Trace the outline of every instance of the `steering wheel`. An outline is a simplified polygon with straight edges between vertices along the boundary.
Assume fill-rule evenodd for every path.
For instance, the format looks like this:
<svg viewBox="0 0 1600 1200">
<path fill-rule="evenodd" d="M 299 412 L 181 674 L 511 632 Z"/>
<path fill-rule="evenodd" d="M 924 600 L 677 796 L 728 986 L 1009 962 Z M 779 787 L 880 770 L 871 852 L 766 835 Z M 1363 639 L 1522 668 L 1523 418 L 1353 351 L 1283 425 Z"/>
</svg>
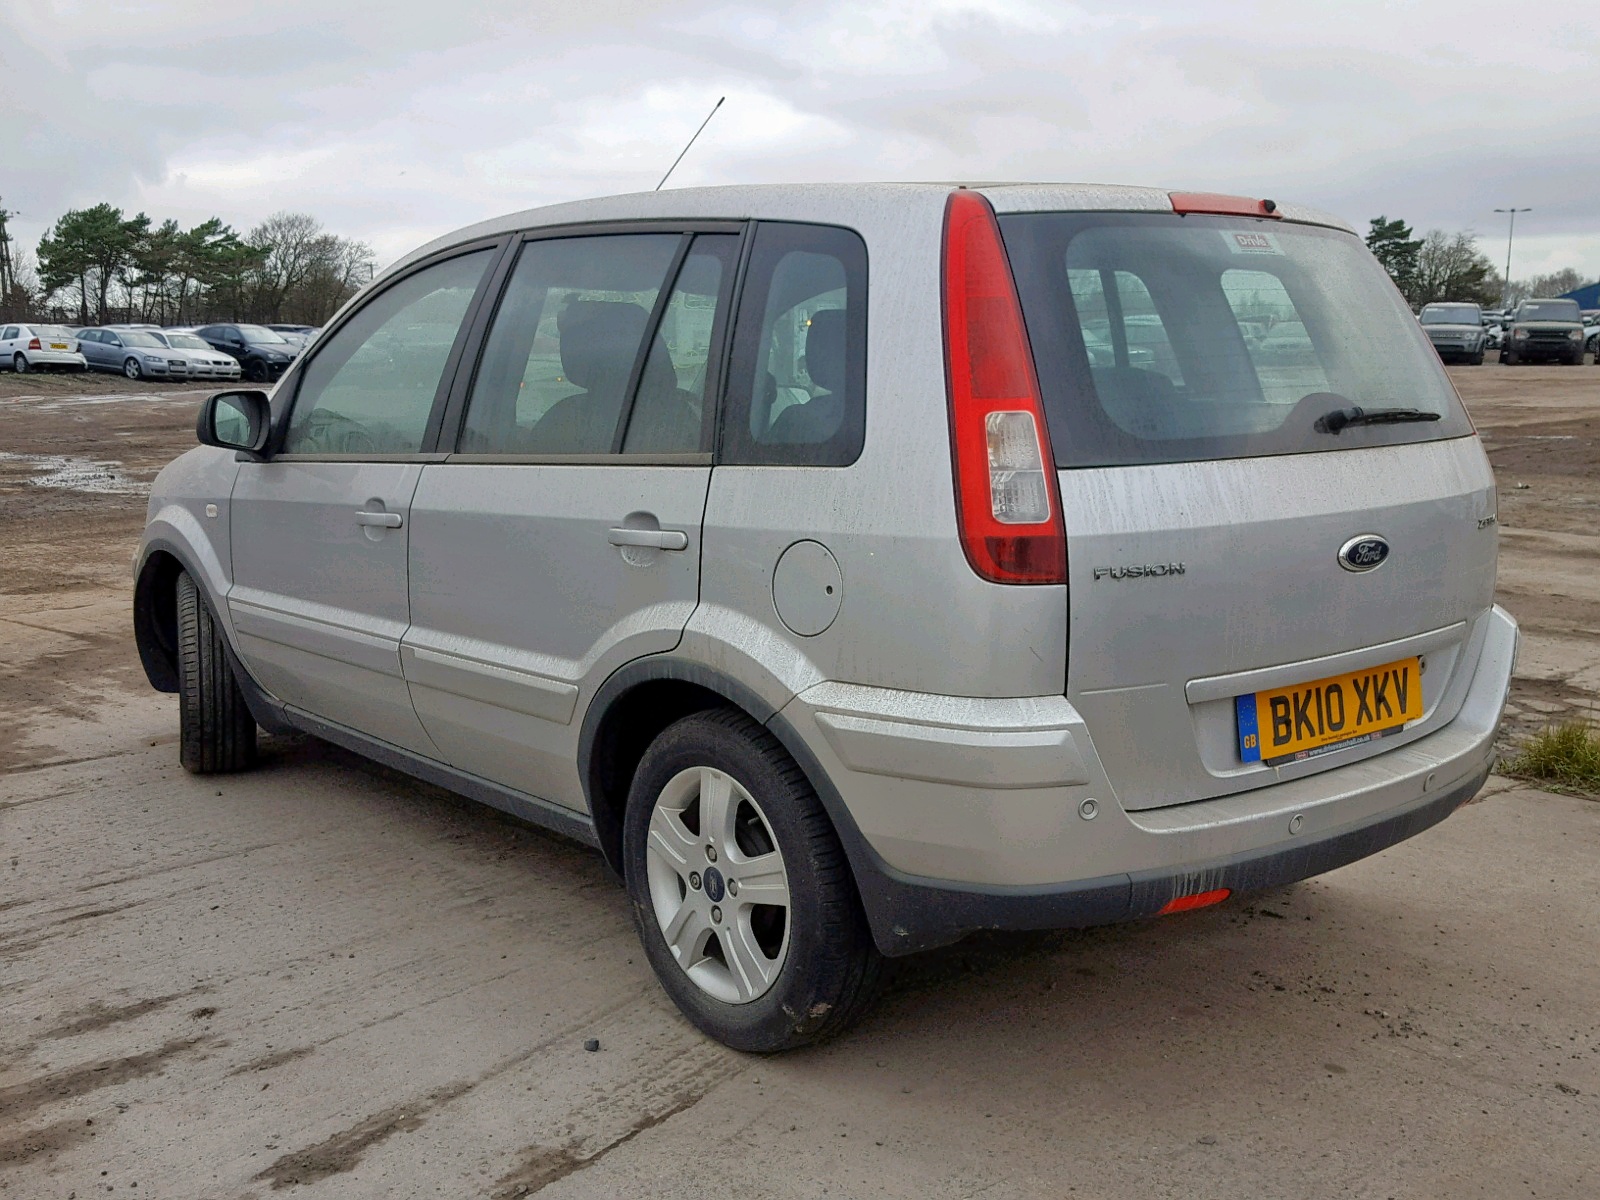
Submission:
<svg viewBox="0 0 1600 1200">
<path fill-rule="evenodd" d="M 377 441 L 361 423 L 340 413 L 320 409 L 312 412 L 306 423 L 306 439 L 323 452 L 367 454 L 380 452 Z"/>
</svg>

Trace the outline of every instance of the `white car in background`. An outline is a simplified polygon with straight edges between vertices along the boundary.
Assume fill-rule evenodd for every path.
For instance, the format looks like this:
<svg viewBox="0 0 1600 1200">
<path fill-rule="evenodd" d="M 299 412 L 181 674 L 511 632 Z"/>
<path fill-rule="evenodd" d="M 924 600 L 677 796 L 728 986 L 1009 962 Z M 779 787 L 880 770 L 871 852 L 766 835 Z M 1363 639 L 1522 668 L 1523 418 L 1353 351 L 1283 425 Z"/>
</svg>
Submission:
<svg viewBox="0 0 1600 1200">
<path fill-rule="evenodd" d="M 56 325 L 13 323 L 0 327 L 0 363 L 19 374 L 49 368 L 83 371 L 87 370 L 87 361 L 80 351 L 77 337 L 64 327 Z"/>
<path fill-rule="evenodd" d="M 212 379 L 235 380 L 241 378 L 241 368 L 235 359 L 211 348 L 205 341 L 192 332 L 177 329 L 149 330 L 151 335 L 171 349 L 181 354 L 188 366 L 189 377 L 195 379 Z"/>
</svg>

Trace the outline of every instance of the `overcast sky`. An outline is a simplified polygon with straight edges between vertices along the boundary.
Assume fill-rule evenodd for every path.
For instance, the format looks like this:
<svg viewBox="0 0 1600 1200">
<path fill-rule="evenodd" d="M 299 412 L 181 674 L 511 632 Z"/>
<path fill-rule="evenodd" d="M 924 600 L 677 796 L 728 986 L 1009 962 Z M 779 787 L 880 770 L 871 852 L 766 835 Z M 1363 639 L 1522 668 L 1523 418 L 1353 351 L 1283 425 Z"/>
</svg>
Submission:
<svg viewBox="0 0 1600 1200">
<path fill-rule="evenodd" d="M 1021 179 L 1132 183 L 1296 199 L 1335 211 L 1361 228 L 1379 212 L 1425 228 L 1473 229 L 1496 264 L 1505 261 L 1505 220 L 1494 207 L 1533 206 L 1519 221 L 1514 276 L 1571 265 L 1600 277 L 1600 128 L 1591 103 L 1600 75 L 1600 28 L 1593 5 L 1555 3 L 1533 10 L 1506 1 L 1334 2 L 907 0 L 767 4 L 746 0 L 274 0 L 270 3 L 112 0 L 0 0 L 0 203 L 21 213 L 13 228 L 28 248 L 63 210 L 104 201 L 188 224 L 214 214 L 243 231 L 278 209 L 310 211 L 335 232 L 368 240 L 384 263 L 437 234 L 484 217 L 552 201 L 651 188 L 720 94 L 729 99 L 668 186 L 800 180 Z"/>
</svg>

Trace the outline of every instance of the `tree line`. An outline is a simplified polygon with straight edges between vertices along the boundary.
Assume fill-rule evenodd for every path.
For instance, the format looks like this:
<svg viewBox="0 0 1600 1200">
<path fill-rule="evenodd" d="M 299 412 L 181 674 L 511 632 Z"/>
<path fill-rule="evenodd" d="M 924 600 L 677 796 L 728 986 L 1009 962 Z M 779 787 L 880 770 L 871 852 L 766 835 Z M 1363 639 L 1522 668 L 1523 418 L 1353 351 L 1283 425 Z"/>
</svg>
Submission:
<svg viewBox="0 0 1600 1200">
<path fill-rule="evenodd" d="M 35 318 L 89 324 L 111 323 L 200 324 L 221 320 L 319 325 L 374 275 L 375 254 L 367 244 L 330 233 L 312 215 L 280 211 L 243 235 L 215 216 L 186 229 L 170 218 L 158 224 L 142 211 L 131 216 L 109 203 L 62 214 L 41 240 L 32 262 L 6 232 L 8 213 L 0 207 L 0 320 Z"/>
<path fill-rule="evenodd" d="M 1508 283 L 1478 246 L 1476 236 L 1468 231 L 1450 234 L 1436 228 L 1417 238 L 1411 226 L 1400 220 L 1380 216 L 1372 219 L 1365 241 L 1414 310 L 1428 303 L 1447 301 L 1472 302 L 1491 309 L 1532 297 L 1553 298 L 1593 281 L 1573 267 Z"/>
</svg>

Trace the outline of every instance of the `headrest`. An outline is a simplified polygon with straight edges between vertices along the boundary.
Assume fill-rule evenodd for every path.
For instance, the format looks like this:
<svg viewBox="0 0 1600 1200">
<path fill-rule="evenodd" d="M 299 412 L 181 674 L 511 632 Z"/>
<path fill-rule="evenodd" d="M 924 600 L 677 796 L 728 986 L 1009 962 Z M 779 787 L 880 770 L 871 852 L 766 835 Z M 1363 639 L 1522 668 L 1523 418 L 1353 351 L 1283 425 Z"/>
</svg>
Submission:
<svg viewBox="0 0 1600 1200">
<path fill-rule="evenodd" d="M 813 314 L 807 330 L 805 348 L 807 374 L 815 384 L 831 393 L 840 394 L 844 391 L 846 380 L 846 312 L 841 309 L 824 309 Z"/>
<path fill-rule="evenodd" d="M 574 300 L 568 302 L 557 319 L 562 367 L 566 379 L 587 390 L 603 389 L 620 391 L 625 386 L 649 314 L 637 304 L 623 301 Z"/>
</svg>

